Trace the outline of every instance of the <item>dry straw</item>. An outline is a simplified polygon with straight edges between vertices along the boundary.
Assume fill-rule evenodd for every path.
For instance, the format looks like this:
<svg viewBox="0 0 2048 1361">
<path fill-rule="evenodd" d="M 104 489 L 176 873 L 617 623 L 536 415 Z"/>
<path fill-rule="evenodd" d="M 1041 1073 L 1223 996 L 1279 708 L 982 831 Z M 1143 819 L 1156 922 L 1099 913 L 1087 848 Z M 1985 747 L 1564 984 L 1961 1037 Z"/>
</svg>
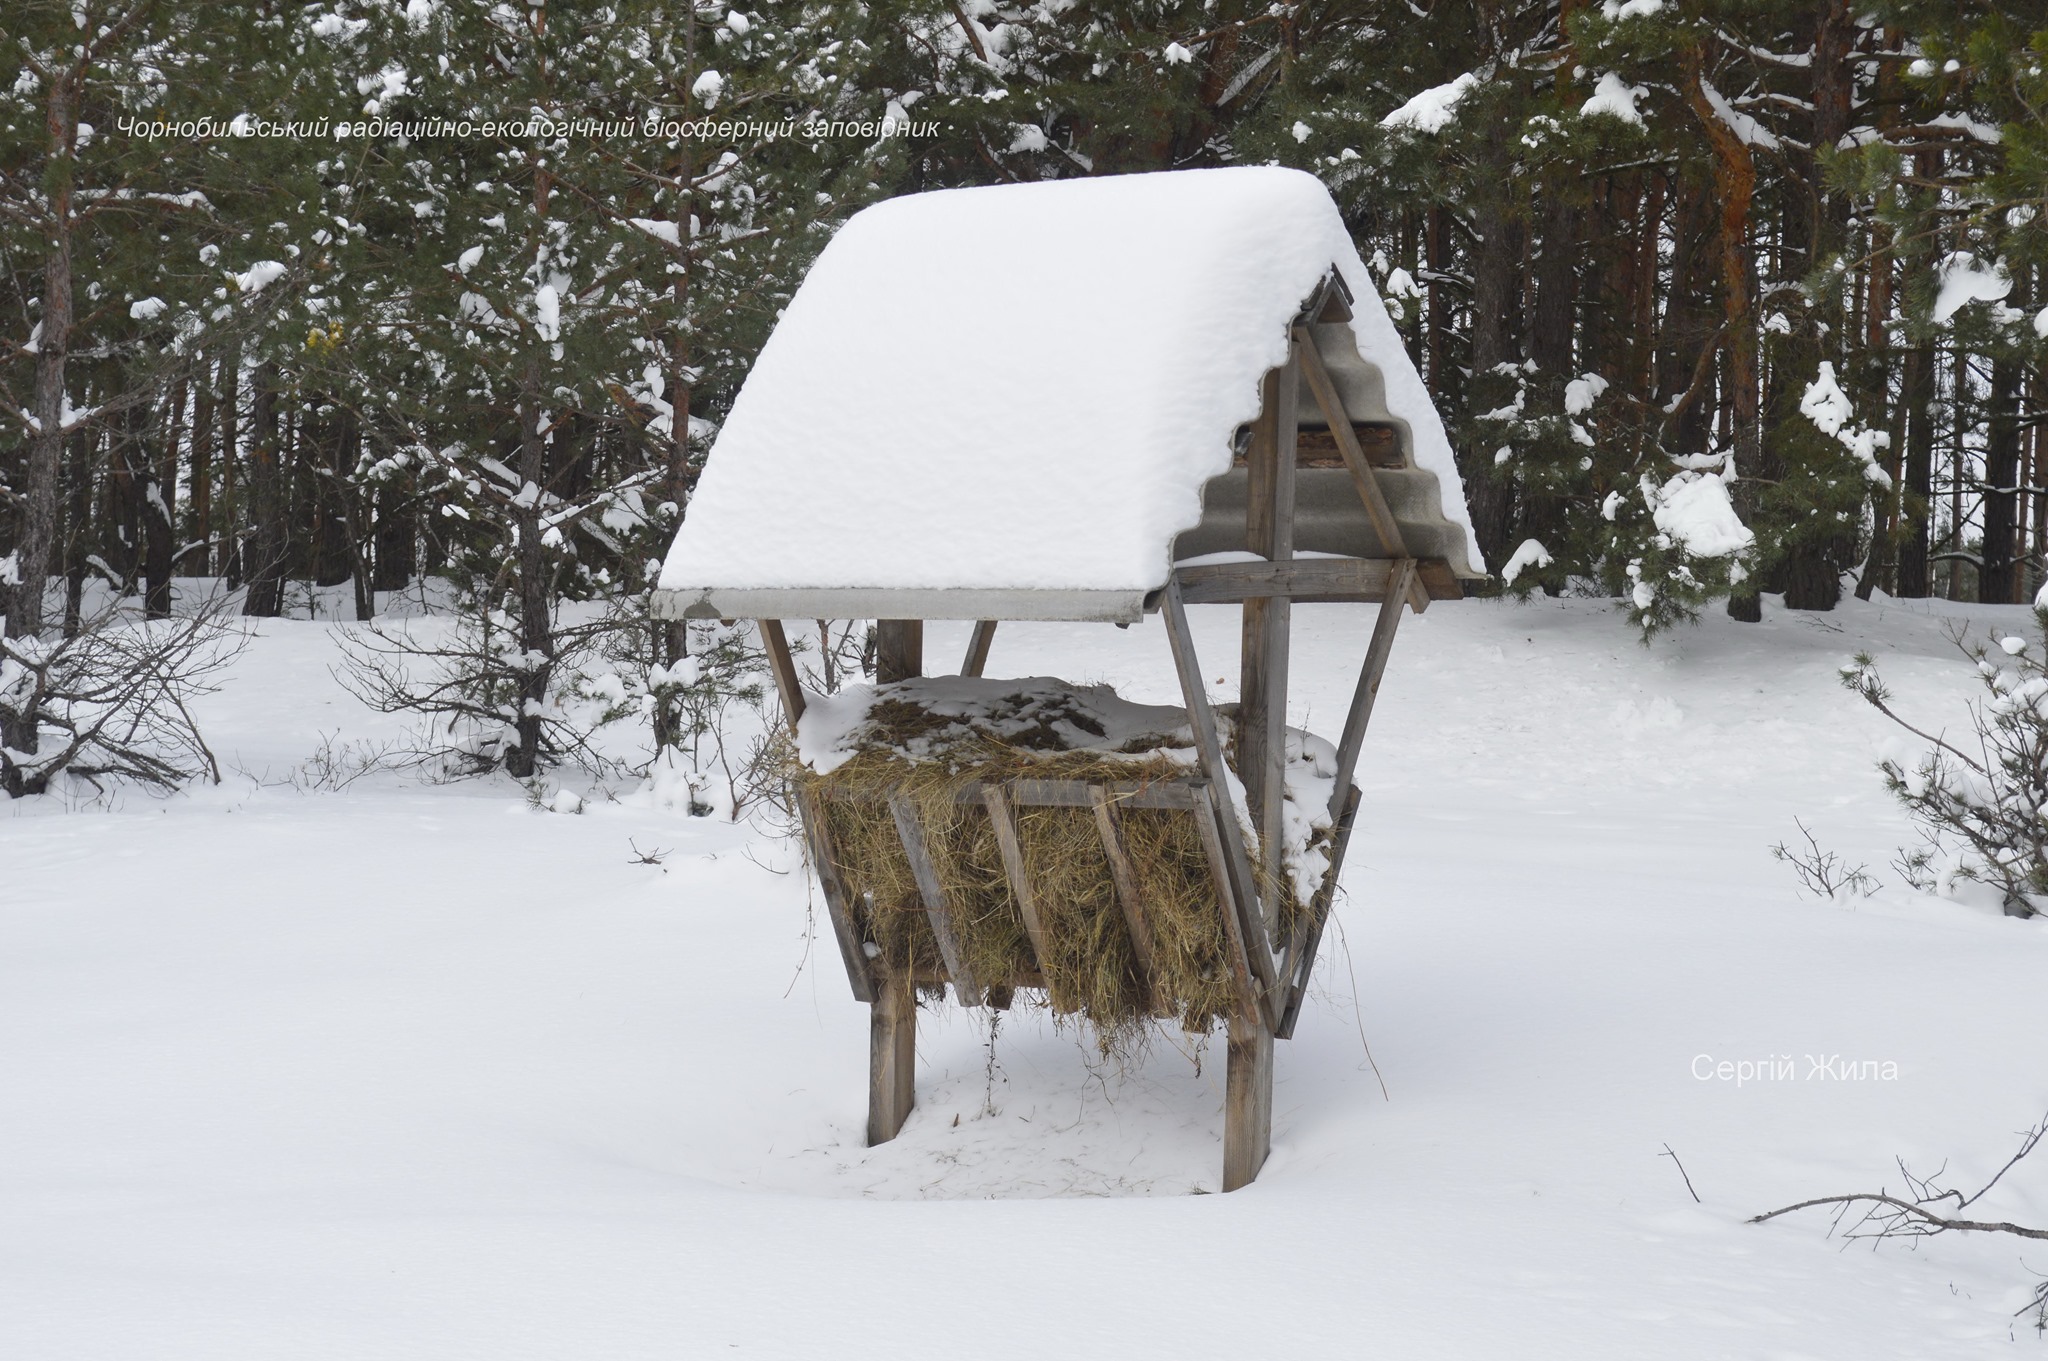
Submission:
<svg viewBox="0 0 2048 1361">
<path fill-rule="evenodd" d="M 1154 949 L 1150 979 L 1142 978 L 1093 809 L 1020 805 L 1016 810 L 1023 865 L 1040 915 L 1045 957 L 1035 951 L 1001 856 L 991 817 L 974 787 L 1032 778 L 1123 785 L 1185 780 L 1195 773 L 1185 760 L 1162 751 L 1158 739 L 1134 752 L 1071 751 L 1053 726 L 1005 732 L 1002 739 L 902 700 L 882 700 L 872 706 L 852 757 L 823 776 L 805 767 L 795 772 L 824 807 L 835 863 L 855 900 L 867 904 L 867 930 L 888 966 L 926 980 L 943 974 L 940 954 L 888 801 L 901 792 L 915 809 L 935 871 L 949 898 L 965 966 L 977 983 L 1041 988 L 1054 1015 L 1083 1022 L 1106 1054 L 1141 1043 L 1147 1021 L 1173 1019 L 1190 1033 L 1205 1033 L 1238 1004 L 1210 861 L 1194 811 L 1121 807 L 1117 819 Z"/>
</svg>

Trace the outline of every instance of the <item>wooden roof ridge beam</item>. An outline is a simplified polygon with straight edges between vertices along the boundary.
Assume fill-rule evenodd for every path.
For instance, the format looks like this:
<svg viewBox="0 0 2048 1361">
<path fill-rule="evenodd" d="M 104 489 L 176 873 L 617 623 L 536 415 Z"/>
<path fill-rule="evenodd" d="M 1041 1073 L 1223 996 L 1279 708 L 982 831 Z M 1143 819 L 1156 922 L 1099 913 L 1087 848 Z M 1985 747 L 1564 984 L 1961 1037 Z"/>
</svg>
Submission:
<svg viewBox="0 0 2048 1361">
<path fill-rule="evenodd" d="M 1401 529 L 1351 426 L 1351 421 L 1318 350 L 1304 328 L 1297 326 L 1298 343 L 1292 347 L 1300 371 L 1327 423 L 1382 546 L 1389 554 L 1402 559 L 1412 558 Z M 1419 581 L 1410 581 L 1408 601 L 1417 614 L 1427 609 L 1430 597 Z"/>
</svg>

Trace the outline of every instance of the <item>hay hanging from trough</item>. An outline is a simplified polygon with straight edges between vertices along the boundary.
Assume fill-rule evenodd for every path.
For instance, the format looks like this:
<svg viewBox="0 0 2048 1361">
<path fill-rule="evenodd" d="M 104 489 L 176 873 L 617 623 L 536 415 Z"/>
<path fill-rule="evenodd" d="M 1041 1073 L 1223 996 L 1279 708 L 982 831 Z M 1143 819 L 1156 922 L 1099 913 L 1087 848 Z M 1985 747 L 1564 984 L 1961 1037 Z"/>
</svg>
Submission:
<svg viewBox="0 0 2048 1361">
<path fill-rule="evenodd" d="M 1013 803 L 1024 877 L 1039 914 L 1040 939 L 1035 945 L 980 789 L 1024 779 L 1129 787 L 1200 778 L 1184 711 L 1124 702 L 1106 687 L 1079 687 L 1042 679 L 1009 682 L 927 677 L 819 700 L 805 715 L 797 779 L 818 799 L 836 868 L 864 916 L 862 926 L 886 966 L 931 983 L 948 973 L 889 800 L 893 794 L 908 800 L 943 892 L 964 968 L 978 986 L 1041 988 L 1053 1013 L 1083 1021 L 1105 1051 L 1129 1047 L 1149 1020 L 1175 1020 L 1190 1033 L 1205 1033 L 1240 1004 L 1216 883 L 1196 811 L 1119 805 L 1114 813 L 1118 839 L 1130 867 L 1151 949 L 1150 969 L 1142 969 L 1094 808 Z M 1291 909 L 1299 900 L 1290 882 L 1276 896 Z"/>
</svg>

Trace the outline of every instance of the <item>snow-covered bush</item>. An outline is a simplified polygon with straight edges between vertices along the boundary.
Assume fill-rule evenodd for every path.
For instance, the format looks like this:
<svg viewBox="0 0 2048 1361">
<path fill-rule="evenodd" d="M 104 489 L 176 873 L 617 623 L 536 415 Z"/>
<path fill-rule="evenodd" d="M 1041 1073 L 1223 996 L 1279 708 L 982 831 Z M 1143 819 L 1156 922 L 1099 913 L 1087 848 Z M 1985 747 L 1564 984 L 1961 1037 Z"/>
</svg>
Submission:
<svg viewBox="0 0 2048 1361">
<path fill-rule="evenodd" d="M 598 730 L 634 712 L 637 706 L 623 683 L 605 685 L 604 642 L 613 625 L 603 614 L 575 623 L 556 616 L 548 629 L 552 653 L 544 655 L 522 646 L 519 622 L 502 604 L 469 592 L 447 624 L 411 620 L 370 623 L 336 634 L 343 658 L 337 677 L 360 700 L 381 713 L 415 713 L 425 719 L 412 759 L 454 774 L 479 774 L 502 768 L 521 780 L 567 762 L 601 773 L 614 765 L 592 743 Z"/>
<path fill-rule="evenodd" d="M 1959 630 L 1954 640 L 1974 665 L 1983 694 L 1970 706 L 1972 732 L 1958 743 L 1915 726 L 1898 714 L 1869 654 L 1860 654 L 1840 672 L 1844 685 L 1929 747 L 1911 767 L 1890 758 L 1879 764 L 1886 785 L 1927 835 L 1929 846 L 1907 853 L 1902 862 L 1915 886 L 1934 886 L 1933 863 L 1946 857 L 1954 864 L 1949 877 L 1986 883 L 2000 890 L 2007 915 L 2031 917 L 2048 901 L 2048 664 L 2040 644 L 2015 635 L 1997 638 L 1996 647 L 1968 641 Z M 2048 639 L 2048 609 L 2036 608 L 2037 631 Z"/>
</svg>

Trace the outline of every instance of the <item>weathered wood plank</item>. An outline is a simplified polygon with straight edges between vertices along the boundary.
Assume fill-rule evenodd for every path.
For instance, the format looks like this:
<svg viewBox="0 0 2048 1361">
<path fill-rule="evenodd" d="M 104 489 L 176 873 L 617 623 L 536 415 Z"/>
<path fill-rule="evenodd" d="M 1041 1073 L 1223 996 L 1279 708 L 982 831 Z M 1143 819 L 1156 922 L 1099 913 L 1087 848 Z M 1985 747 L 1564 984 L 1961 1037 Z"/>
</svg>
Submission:
<svg viewBox="0 0 2048 1361">
<path fill-rule="evenodd" d="M 953 906 L 932 862 L 916 810 L 907 796 L 898 791 L 890 796 L 891 811 L 940 953 L 960 1004 L 971 1007 L 982 1004 L 981 991 L 966 964 L 965 955 L 954 924 Z"/>
<path fill-rule="evenodd" d="M 793 733 L 805 710 L 805 698 L 782 623 L 779 619 L 761 619 L 756 621 L 764 644 L 787 722 Z"/>
<path fill-rule="evenodd" d="M 870 1146 L 888 1142 L 899 1133 L 915 1102 L 914 1080 L 916 1007 L 914 984 L 909 976 L 892 974 L 884 978 L 883 986 L 871 1009 L 869 1109 L 867 1139 Z"/>
<path fill-rule="evenodd" d="M 1366 456 L 1351 429 L 1350 418 L 1317 349 L 1305 331 L 1297 327 L 1299 368 L 1312 396 L 1323 414 L 1385 552 L 1398 558 L 1411 558 L 1403 533 Z M 1418 614 L 1427 608 L 1430 596 L 1417 584 L 1411 584 L 1408 600 Z"/>
<path fill-rule="evenodd" d="M 820 884 L 832 928 L 856 1000 L 873 1003 L 876 999 L 872 968 L 853 908 L 853 899 L 840 874 L 831 849 L 829 830 L 822 805 L 810 791 L 800 786 L 795 791 L 807 853 Z"/>
<path fill-rule="evenodd" d="M 1274 1049 L 1274 1033 L 1257 1018 L 1234 1016 L 1229 1023 L 1225 1115 L 1225 1152 L 1222 1191 L 1230 1192 L 1250 1184 L 1256 1178 L 1270 1151 Z"/>
<path fill-rule="evenodd" d="M 978 789 L 988 813 L 1008 881 L 1019 908 L 1036 961 L 1042 969 L 1048 956 L 1047 938 L 1035 893 L 1026 870 L 1016 812 L 1002 789 L 994 785 L 982 785 Z"/>
<path fill-rule="evenodd" d="M 975 623 L 960 672 L 961 676 L 977 678 L 983 676 L 998 621 L 991 619 L 983 619 Z"/>
<path fill-rule="evenodd" d="M 1214 818 L 1250 961 L 1263 993 L 1261 1005 L 1272 1020 L 1277 1021 L 1279 1001 L 1270 937 L 1266 933 L 1258 885 L 1244 841 L 1243 831 L 1227 798 L 1229 776 L 1215 722 L 1203 683 L 1203 675 L 1177 584 L 1169 581 L 1163 596 L 1163 614 L 1179 680 L 1190 717 L 1202 769 L 1209 778 L 1215 809 Z"/>
<path fill-rule="evenodd" d="M 1136 875 L 1124 847 L 1116 812 L 1106 791 L 1098 787 L 1091 790 L 1094 815 L 1118 901 L 1123 913 L 1131 941 L 1134 961 L 1142 989 L 1150 1004 L 1157 1008 L 1160 1002 L 1156 968 L 1156 946 L 1149 924 L 1145 918 Z"/>
</svg>

